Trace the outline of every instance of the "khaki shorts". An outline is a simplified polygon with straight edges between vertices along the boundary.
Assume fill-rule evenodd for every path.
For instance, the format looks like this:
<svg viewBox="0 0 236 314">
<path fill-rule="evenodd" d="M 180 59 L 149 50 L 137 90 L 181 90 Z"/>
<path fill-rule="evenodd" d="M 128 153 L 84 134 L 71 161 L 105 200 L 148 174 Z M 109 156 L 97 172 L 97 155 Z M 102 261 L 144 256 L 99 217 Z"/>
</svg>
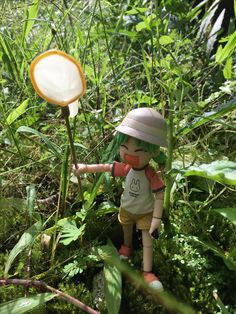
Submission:
<svg viewBox="0 0 236 314">
<path fill-rule="evenodd" d="M 122 208 L 121 207 L 119 211 L 118 218 L 119 222 L 124 225 L 131 224 L 136 224 L 137 229 L 144 230 L 149 230 L 150 228 L 153 215 L 153 212 L 152 212 L 145 214 L 133 214 L 129 212 Z"/>
</svg>

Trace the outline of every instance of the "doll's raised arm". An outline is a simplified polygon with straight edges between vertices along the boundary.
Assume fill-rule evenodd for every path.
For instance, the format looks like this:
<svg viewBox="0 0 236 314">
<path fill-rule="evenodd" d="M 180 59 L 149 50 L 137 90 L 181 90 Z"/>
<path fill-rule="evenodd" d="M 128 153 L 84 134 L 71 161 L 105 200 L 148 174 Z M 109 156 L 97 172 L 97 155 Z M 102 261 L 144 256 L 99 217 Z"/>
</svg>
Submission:
<svg viewBox="0 0 236 314">
<path fill-rule="evenodd" d="M 73 170 L 74 175 L 78 176 L 79 175 L 82 173 L 89 173 L 106 172 L 111 172 L 112 170 L 112 164 L 77 164 L 77 166 L 73 165 L 72 172 Z"/>
</svg>

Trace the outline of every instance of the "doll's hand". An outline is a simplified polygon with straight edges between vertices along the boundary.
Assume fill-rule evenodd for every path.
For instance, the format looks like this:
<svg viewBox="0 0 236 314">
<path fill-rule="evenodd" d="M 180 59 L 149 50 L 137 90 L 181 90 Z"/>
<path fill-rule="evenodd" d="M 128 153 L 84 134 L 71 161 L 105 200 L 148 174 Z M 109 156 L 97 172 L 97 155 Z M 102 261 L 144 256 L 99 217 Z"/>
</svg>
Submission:
<svg viewBox="0 0 236 314">
<path fill-rule="evenodd" d="M 72 170 L 72 171 L 75 176 L 79 176 L 82 172 L 83 173 L 87 172 L 87 165 L 85 164 L 77 164 L 77 167 L 74 166 L 76 165 L 73 165 Z"/>
<path fill-rule="evenodd" d="M 154 238 L 153 234 L 160 228 L 161 223 L 161 219 L 155 218 L 152 219 L 150 230 L 149 228 L 149 233 L 152 238 Z"/>
</svg>

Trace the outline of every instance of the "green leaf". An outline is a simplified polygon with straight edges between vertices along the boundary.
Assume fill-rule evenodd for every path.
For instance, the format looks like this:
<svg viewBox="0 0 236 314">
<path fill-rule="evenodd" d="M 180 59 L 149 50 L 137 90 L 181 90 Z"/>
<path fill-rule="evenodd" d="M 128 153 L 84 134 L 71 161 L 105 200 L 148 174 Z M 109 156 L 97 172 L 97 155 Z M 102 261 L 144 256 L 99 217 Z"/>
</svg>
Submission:
<svg viewBox="0 0 236 314">
<path fill-rule="evenodd" d="M 9 114 L 6 120 L 7 124 L 10 125 L 17 119 L 22 115 L 25 113 L 29 103 L 29 99 L 24 100 L 16 109 L 15 109 Z"/>
<path fill-rule="evenodd" d="M 31 185 L 26 187 L 27 195 L 27 207 L 31 218 L 32 216 L 32 214 L 34 210 L 34 202 L 36 198 L 36 194 L 35 187 L 34 185 Z"/>
<path fill-rule="evenodd" d="M 223 70 L 223 74 L 226 79 L 230 79 L 232 76 L 232 68 L 233 64 L 232 57 L 229 57 L 226 62 Z"/>
<path fill-rule="evenodd" d="M 3 314 L 20 314 L 25 313 L 34 309 L 39 306 L 44 304 L 58 295 L 51 293 L 42 293 L 29 297 L 24 297 L 9 301 L 9 302 L 4 303 L 0 304 L 0 313 Z"/>
<path fill-rule="evenodd" d="M 231 161 L 219 160 L 221 161 L 215 161 L 209 164 L 203 164 L 199 166 L 192 166 L 185 170 L 183 170 L 183 175 L 186 176 L 194 176 L 194 175 L 214 180 L 220 183 L 225 184 L 236 185 L 236 163 Z"/>
<path fill-rule="evenodd" d="M 40 0 L 36 0 L 30 5 L 29 5 L 25 12 L 24 20 L 23 24 L 22 41 L 23 42 L 25 42 L 35 22 L 36 17 L 37 18 L 40 5 Z"/>
<path fill-rule="evenodd" d="M 50 151 L 59 159 L 61 159 L 61 149 L 47 138 L 45 135 L 36 130 L 26 126 L 22 126 L 17 129 L 17 132 L 24 132 L 31 133 L 39 137 L 47 146 Z"/>
<path fill-rule="evenodd" d="M 230 314 L 220 298 L 219 297 L 217 293 L 215 292 L 213 292 L 213 295 L 216 300 L 217 303 L 221 310 L 221 313 L 224 314 Z"/>
<path fill-rule="evenodd" d="M 236 271 L 236 261 L 235 261 L 225 254 L 225 252 L 219 248 L 218 248 L 214 245 L 210 243 L 208 243 L 199 239 L 199 238 L 192 236 L 194 237 L 191 237 L 194 241 L 202 245 L 205 250 L 209 250 L 211 251 L 217 256 L 223 259 L 224 262 L 229 269 L 233 271 Z"/>
<path fill-rule="evenodd" d="M 66 218 L 59 220 L 58 224 L 61 228 L 61 238 L 63 238 L 63 239 L 59 241 L 65 245 L 69 245 L 72 241 L 76 241 L 79 237 L 83 235 L 85 231 L 85 228 L 86 224 L 84 224 L 79 228 L 78 229 L 74 220 L 69 220 Z"/>
<path fill-rule="evenodd" d="M 129 10 L 125 12 L 127 15 L 133 15 L 146 12 L 148 9 L 146 8 L 139 7 L 137 8 L 136 8 Z"/>
<path fill-rule="evenodd" d="M 227 113 L 232 111 L 236 109 L 236 97 L 228 102 L 222 105 L 223 104 L 220 105 L 212 111 L 208 112 L 205 112 L 202 116 L 195 119 L 184 127 L 180 129 L 177 133 L 177 137 L 179 137 L 181 135 L 185 135 L 189 133 L 194 129 L 210 121 L 221 117 Z"/>
<path fill-rule="evenodd" d="M 236 30 L 234 33 L 230 35 L 227 44 L 223 47 L 225 48 L 217 50 L 216 57 L 216 62 L 218 63 L 222 63 L 226 58 L 230 57 L 234 50 L 235 50 L 236 44 Z"/>
<path fill-rule="evenodd" d="M 150 29 L 144 21 L 140 22 L 136 25 L 136 29 L 138 33 L 139 32 L 143 30 L 144 29 Z"/>
<path fill-rule="evenodd" d="M 231 221 L 235 226 L 236 224 L 236 208 L 221 208 L 217 209 L 212 209 L 222 215 L 224 217 Z"/>
<path fill-rule="evenodd" d="M 165 36 L 161 36 L 159 39 L 160 46 L 161 45 L 167 45 L 171 43 L 173 43 L 174 40 L 169 36 L 163 35 Z"/>
<path fill-rule="evenodd" d="M 121 301 L 121 291 L 122 283 L 121 274 L 119 270 L 115 266 L 105 262 L 104 269 L 104 286 L 105 298 L 108 310 L 108 313 L 114 314 L 118 314 L 119 312 L 120 305 Z M 109 245 L 101 247 L 100 253 L 103 257 L 107 255 L 119 258 L 118 253 L 116 249 L 110 241 L 109 240 Z"/>
<path fill-rule="evenodd" d="M 5 277 L 7 276 L 10 268 L 12 264 L 15 259 L 23 250 L 32 245 L 34 241 L 40 233 L 42 230 L 42 226 L 43 226 L 41 221 L 39 221 L 37 222 L 25 231 L 18 242 L 11 251 L 7 261 L 6 264 L 4 273 Z"/>
</svg>

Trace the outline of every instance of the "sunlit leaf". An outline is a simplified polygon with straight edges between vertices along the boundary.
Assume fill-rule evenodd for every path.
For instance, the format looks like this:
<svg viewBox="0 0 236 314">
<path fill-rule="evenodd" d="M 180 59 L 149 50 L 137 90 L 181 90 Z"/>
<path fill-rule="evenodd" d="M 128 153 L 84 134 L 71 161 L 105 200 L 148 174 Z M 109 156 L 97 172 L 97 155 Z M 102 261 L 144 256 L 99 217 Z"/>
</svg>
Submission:
<svg viewBox="0 0 236 314">
<path fill-rule="evenodd" d="M 148 25 L 143 21 L 141 22 L 139 22 L 136 26 L 137 33 L 138 32 L 142 31 L 144 29 L 148 29 L 150 28 L 146 26 Z"/>
<path fill-rule="evenodd" d="M 236 30 L 234 33 L 230 35 L 227 43 L 224 47 L 224 48 L 217 51 L 216 56 L 216 62 L 220 63 L 222 62 L 231 55 L 231 53 L 235 50 L 236 44 Z"/>
<path fill-rule="evenodd" d="M 214 211 L 218 212 L 220 214 L 224 217 L 231 221 L 235 226 L 236 224 L 236 208 L 221 208 L 217 209 L 214 209 Z"/>
<path fill-rule="evenodd" d="M 104 286 L 105 298 L 108 310 L 108 313 L 117 314 L 119 313 L 120 304 L 121 300 L 121 288 L 122 286 L 121 275 L 120 271 L 116 268 L 116 266 L 106 263 L 105 262 L 104 269 Z M 106 254 L 114 257 L 119 258 L 118 253 L 116 249 L 112 244 L 113 243 L 109 242 L 109 245 L 101 247 L 101 255 L 106 256 Z"/>
<path fill-rule="evenodd" d="M 232 76 L 232 70 L 233 62 L 232 57 L 229 57 L 226 62 L 223 70 L 224 77 L 227 79 L 230 79 Z"/>
<path fill-rule="evenodd" d="M 6 120 L 8 125 L 10 125 L 18 118 L 23 114 L 25 113 L 29 103 L 29 99 L 24 100 L 16 109 L 15 109 L 9 114 Z"/>
<path fill-rule="evenodd" d="M 4 274 L 6 277 L 12 264 L 16 257 L 25 249 L 31 246 L 35 240 L 42 230 L 42 226 L 43 226 L 41 221 L 39 221 L 37 222 L 25 231 L 18 242 L 11 251 L 6 263 Z"/>
<path fill-rule="evenodd" d="M 9 301 L 9 302 L 4 303 L 0 304 L 0 313 L 3 314 L 22 314 L 32 310 L 39 306 L 44 304 L 58 295 L 51 293 L 41 293 L 43 294 L 39 294 L 29 297 L 24 297 Z"/>
<path fill-rule="evenodd" d="M 194 176 L 194 175 L 214 180 L 220 183 L 225 184 L 236 185 L 236 163 L 231 161 L 223 160 L 219 160 L 221 161 L 215 161 L 209 164 L 204 164 L 197 166 L 192 166 L 187 169 L 183 170 L 183 175 L 186 176 Z"/>
<path fill-rule="evenodd" d="M 26 126 L 22 126 L 17 129 L 17 132 L 22 132 L 22 133 L 26 132 L 27 133 L 31 133 L 37 136 L 46 144 L 48 148 L 57 158 L 61 159 L 61 149 L 47 138 L 45 135 L 38 131 L 29 127 Z"/>
<path fill-rule="evenodd" d="M 133 15 L 146 12 L 148 9 L 146 8 L 139 7 L 137 8 L 136 8 L 129 10 L 125 12 L 127 15 Z"/>
<path fill-rule="evenodd" d="M 160 46 L 161 45 L 167 45 L 171 43 L 173 43 L 174 40 L 169 36 L 163 35 L 165 36 L 161 36 L 159 39 Z"/>
</svg>

